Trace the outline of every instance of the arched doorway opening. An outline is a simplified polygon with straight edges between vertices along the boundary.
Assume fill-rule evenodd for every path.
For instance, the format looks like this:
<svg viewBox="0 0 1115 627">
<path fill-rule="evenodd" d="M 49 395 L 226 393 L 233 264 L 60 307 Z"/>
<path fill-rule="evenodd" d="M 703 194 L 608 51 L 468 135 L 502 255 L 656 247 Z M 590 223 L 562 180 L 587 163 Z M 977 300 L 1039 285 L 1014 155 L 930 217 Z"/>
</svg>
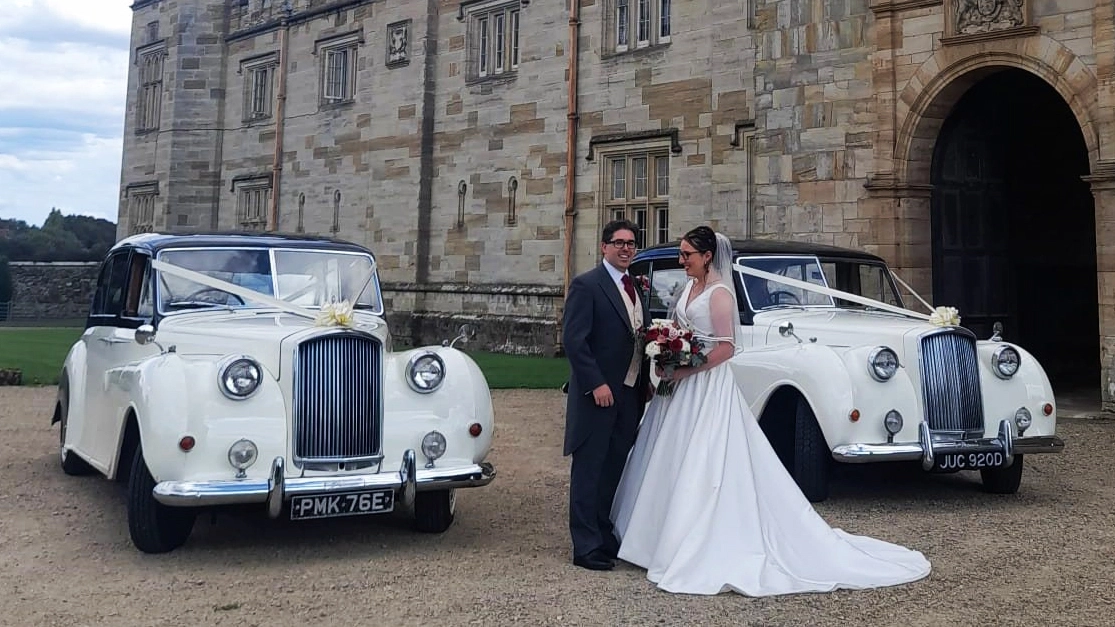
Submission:
<svg viewBox="0 0 1115 627">
<path fill-rule="evenodd" d="M 957 306 L 962 316 L 962 323 L 982 338 L 991 336 L 993 323 L 1000 320 L 1005 328 L 1004 337 L 1025 347 L 1044 365 L 1056 389 L 1099 386 L 1100 369 L 1094 202 L 1088 184 L 1080 178 L 1089 173 L 1088 151 L 1079 124 L 1063 98 L 1041 78 L 1021 69 L 1005 68 L 980 79 L 955 104 L 942 125 L 933 150 L 931 211 L 933 291 L 935 303 Z"/>
</svg>

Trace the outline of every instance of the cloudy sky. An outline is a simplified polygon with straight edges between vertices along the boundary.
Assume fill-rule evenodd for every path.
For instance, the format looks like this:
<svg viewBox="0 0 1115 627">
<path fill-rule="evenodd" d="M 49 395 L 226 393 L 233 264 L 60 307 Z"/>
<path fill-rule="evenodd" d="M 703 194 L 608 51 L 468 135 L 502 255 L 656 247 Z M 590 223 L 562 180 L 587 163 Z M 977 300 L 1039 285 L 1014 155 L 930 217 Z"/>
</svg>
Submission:
<svg viewBox="0 0 1115 627">
<path fill-rule="evenodd" d="M 17 218 L 40 226 L 53 206 L 68 214 L 85 214 L 116 221 L 119 184 L 132 0 L 0 0 L 0 128 L 0 218 Z"/>
</svg>

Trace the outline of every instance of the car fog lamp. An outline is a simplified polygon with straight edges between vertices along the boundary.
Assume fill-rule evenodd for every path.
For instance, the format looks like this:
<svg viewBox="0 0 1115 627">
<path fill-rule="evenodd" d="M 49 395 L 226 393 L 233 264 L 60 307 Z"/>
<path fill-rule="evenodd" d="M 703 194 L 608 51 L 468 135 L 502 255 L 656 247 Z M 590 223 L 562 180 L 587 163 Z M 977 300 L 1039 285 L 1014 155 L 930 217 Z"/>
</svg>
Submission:
<svg viewBox="0 0 1115 627">
<path fill-rule="evenodd" d="M 439 431 L 432 431 L 424 436 L 421 445 L 421 450 L 424 456 L 431 462 L 436 460 L 443 456 L 446 450 L 446 439 Z"/>
<path fill-rule="evenodd" d="M 444 378 L 445 368 L 443 360 L 435 353 L 420 353 L 410 360 L 406 369 L 406 378 L 408 383 L 413 390 L 420 393 L 429 393 L 435 391 L 441 384 Z"/>
<path fill-rule="evenodd" d="M 869 371 L 872 377 L 878 381 L 886 381 L 892 378 L 896 373 L 899 366 L 898 358 L 895 352 L 888 347 L 880 346 L 874 349 L 869 355 L 868 361 Z"/>
<path fill-rule="evenodd" d="M 219 387 L 226 397 L 235 400 L 240 400 L 250 397 L 258 388 L 262 380 L 262 370 L 258 363 L 248 357 L 241 357 L 229 361 L 220 371 Z"/>
<path fill-rule="evenodd" d="M 1025 407 L 1021 407 L 1015 412 L 1014 419 L 1017 428 L 1020 434 L 1031 426 L 1032 422 L 1032 416 L 1029 410 Z"/>
<path fill-rule="evenodd" d="M 231 445 L 228 452 L 228 459 L 230 464 L 239 471 L 243 471 L 252 466 L 258 457 L 258 450 L 256 444 L 250 440 L 246 439 L 240 439 Z"/>
<path fill-rule="evenodd" d="M 1007 379 L 1015 375 L 1019 369 L 1021 360 L 1020 355 L 1017 350 L 1010 346 L 1001 346 L 992 354 L 992 361 L 995 373 L 1001 378 Z"/>
<path fill-rule="evenodd" d="M 889 434 L 893 436 L 900 432 L 904 423 L 903 417 L 899 411 L 892 409 L 885 414 L 884 421 L 884 427 Z"/>
</svg>

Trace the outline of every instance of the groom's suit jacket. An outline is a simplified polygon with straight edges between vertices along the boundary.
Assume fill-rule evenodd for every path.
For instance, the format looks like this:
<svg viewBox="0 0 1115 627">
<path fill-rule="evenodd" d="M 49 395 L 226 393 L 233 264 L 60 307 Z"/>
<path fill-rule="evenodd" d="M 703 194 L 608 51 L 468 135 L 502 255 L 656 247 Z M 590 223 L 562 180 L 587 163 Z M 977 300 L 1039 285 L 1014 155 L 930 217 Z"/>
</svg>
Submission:
<svg viewBox="0 0 1115 627">
<path fill-rule="evenodd" d="M 618 286 L 603 264 L 575 278 L 571 283 L 565 306 L 563 320 L 563 344 L 571 369 L 568 389 L 564 454 L 569 455 L 591 436 L 609 437 L 617 416 L 630 413 L 620 411 L 619 406 L 597 407 L 591 391 L 606 382 L 618 401 L 635 349 L 642 350 L 641 340 L 637 336 Z M 639 353 L 641 363 L 635 387 L 642 400 L 649 381 L 649 361 Z M 649 324 L 650 315 L 644 295 L 639 295 L 643 325 Z M 642 415 L 641 403 L 635 411 L 636 418 Z"/>
</svg>

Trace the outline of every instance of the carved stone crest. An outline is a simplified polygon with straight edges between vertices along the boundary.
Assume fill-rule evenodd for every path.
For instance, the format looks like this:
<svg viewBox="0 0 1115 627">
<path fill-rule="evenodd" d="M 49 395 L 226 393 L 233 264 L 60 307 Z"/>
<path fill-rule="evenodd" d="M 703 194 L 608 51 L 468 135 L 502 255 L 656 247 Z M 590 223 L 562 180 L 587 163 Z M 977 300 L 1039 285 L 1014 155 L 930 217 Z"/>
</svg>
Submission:
<svg viewBox="0 0 1115 627">
<path fill-rule="evenodd" d="M 984 33 L 1020 27 L 1024 26 L 1026 22 L 1024 0 L 955 0 L 955 34 L 962 35 Z"/>
<path fill-rule="evenodd" d="M 387 41 L 386 64 L 390 67 L 405 65 L 409 62 L 410 55 L 409 38 L 409 30 L 410 20 L 387 25 Z"/>
</svg>

